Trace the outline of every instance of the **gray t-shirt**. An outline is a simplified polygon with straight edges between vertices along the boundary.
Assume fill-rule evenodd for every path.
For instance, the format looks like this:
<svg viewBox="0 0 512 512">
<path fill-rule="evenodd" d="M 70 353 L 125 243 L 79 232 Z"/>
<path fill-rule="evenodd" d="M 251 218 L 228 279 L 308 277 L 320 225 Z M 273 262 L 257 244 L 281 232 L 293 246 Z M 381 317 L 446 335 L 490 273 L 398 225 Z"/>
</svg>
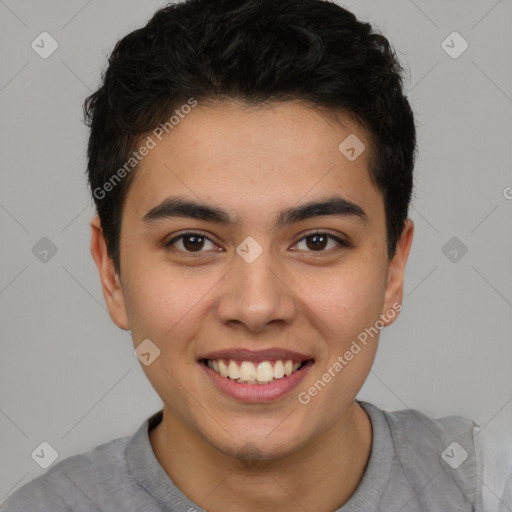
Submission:
<svg viewBox="0 0 512 512">
<path fill-rule="evenodd" d="M 512 480 L 500 473 L 504 486 L 486 498 L 486 476 L 479 453 L 480 448 L 474 437 L 478 425 L 460 415 L 435 419 L 413 409 L 391 412 L 386 412 L 367 402 L 357 401 L 369 415 L 372 424 L 373 436 L 370 458 L 361 482 L 349 501 L 335 512 L 508 512 L 512 510 Z M 204 510 L 186 497 L 165 472 L 154 455 L 147 433 L 163 419 L 161 410 L 146 420 L 133 435 L 119 438 L 99 446 L 86 453 L 70 457 L 54 465 L 44 474 L 29 482 L 15 492 L 0 507 L 0 512 L 83 512 L 87 511 L 116 512 L 199 512 Z"/>
</svg>

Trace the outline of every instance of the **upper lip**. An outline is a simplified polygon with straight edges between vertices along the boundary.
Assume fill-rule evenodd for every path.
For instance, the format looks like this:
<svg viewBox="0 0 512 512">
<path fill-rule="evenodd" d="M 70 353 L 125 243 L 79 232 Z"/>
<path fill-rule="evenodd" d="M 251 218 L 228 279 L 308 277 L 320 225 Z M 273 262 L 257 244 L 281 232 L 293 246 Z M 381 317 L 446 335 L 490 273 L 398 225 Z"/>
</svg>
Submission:
<svg viewBox="0 0 512 512">
<path fill-rule="evenodd" d="M 205 359 L 216 360 L 216 359 L 249 361 L 257 363 L 272 360 L 291 360 L 301 362 L 311 359 L 313 359 L 311 356 L 291 350 L 280 348 L 272 348 L 260 350 L 253 350 L 238 348 L 234 348 L 230 349 L 220 350 L 208 353 L 200 357 L 199 359 Z"/>
</svg>

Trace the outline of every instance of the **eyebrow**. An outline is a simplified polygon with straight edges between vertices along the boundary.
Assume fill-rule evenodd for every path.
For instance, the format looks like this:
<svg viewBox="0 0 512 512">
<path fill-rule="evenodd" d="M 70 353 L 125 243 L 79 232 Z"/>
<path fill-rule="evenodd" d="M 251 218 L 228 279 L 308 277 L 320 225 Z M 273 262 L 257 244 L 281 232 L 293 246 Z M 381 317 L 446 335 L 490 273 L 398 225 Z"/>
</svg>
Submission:
<svg viewBox="0 0 512 512">
<path fill-rule="evenodd" d="M 240 223 L 239 218 L 220 208 L 180 197 L 168 197 L 159 204 L 148 211 L 142 218 L 142 222 L 150 224 L 162 219 L 167 219 L 177 217 L 197 219 L 229 226 L 233 226 Z M 296 223 L 312 218 L 323 216 L 352 217 L 366 223 L 369 218 L 361 206 L 340 196 L 335 196 L 327 199 L 307 203 L 280 211 L 276 220 L 276 226 L 281 228 Z"/>
</svg>

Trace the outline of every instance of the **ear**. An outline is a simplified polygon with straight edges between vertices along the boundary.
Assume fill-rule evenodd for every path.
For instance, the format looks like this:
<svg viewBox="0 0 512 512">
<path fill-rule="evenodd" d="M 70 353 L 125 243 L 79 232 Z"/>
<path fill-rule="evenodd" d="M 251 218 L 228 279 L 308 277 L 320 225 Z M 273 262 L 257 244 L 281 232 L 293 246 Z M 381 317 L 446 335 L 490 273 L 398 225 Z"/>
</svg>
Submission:
<svg viewBox="0 0 512 512">
<path fill-rule="evenodd" d="M 129 330 L 130 328 L 126 311 L 124 294 L 118 274 L 116 273 L 113 261 L 109 255 L 105 238 L 101 225 L 99 217 L 97 216 L 92 219 L 90 225 L 92 230 L 91 235 L 91 253 L 95 262 L 99 272 L 104 295 L 111 319 L 118 327 L 124 330 Z"/>
<path fill-rule="evenodd" d="M 414 225 L 412 219 L 407 219 L 399 241 L 398 241 L 395 253 L 389 264 L 387 281 L 385 291 L 384 308 L 382 312 L 382 319 L 385 326 L 392 324 L 399 314 L 388 315 L 386 313 L 392 310 L 399 312 L 401 308 L 397 310 L 397 303 L 401 306 L 403 297 L 403 284 L 405 268 L 412 243 L 414 230 Z"/>
</svg>

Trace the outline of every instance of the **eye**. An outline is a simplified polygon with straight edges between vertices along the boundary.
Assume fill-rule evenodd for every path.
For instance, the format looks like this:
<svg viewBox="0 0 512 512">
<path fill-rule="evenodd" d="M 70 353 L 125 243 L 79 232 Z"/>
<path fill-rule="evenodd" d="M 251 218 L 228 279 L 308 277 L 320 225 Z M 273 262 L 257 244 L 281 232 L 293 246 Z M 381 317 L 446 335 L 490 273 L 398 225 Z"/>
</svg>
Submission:
<svg viewBox="0 0 512 512">
<path fill-rule="evenodd" d="M 179 251 L 187 253 L 195 253 L 204 252 L 200 250 L 205 248 L 205 244 L 210 243 L 213 247 L 214 251 L 217 246 L 206 236 L 201 233 L 193 232 L 184 233 L 174 238 L 165 244 L 165 247 L 171 247 Z"/>
<path fill-rule="evenodd" d="M 305 241 L 306 249 L 312 252 L 331 252 L 324 250 L 329 246 L 329 242 L 334 243 L 334 247 L 337 246 L 348 247 L 349 243 L 340 238 L 328 233 L 322 232 L 314 232 L 307 235 L 298 241 L 296 246 Z M 330 249 L 334 248 L 331 244 Z"/>
<path fill-rule="evenodd" d="M 199 232 L 188 232 L 175 237 L 165 244 L 165 246 L 184 253 L 189 254 L 204 252 L 202 249 L 208 249 L 207 244 L 211 244 L 210 250 L 218 251 L 221 250 L 218 246 L 205 235 Z M 342 239 L 331 234 L 323 232 L 313 232 L 300 239 L 295 245 L 297 246 L 305 241 L 306 247 L 305 251 L 314 252 L 331 252 L 325 249 L 332 249 L 337 247 L 348 247 L 351 245 Z M 328 246 L 331 242 L 331 247 Z"/>
</svg>

